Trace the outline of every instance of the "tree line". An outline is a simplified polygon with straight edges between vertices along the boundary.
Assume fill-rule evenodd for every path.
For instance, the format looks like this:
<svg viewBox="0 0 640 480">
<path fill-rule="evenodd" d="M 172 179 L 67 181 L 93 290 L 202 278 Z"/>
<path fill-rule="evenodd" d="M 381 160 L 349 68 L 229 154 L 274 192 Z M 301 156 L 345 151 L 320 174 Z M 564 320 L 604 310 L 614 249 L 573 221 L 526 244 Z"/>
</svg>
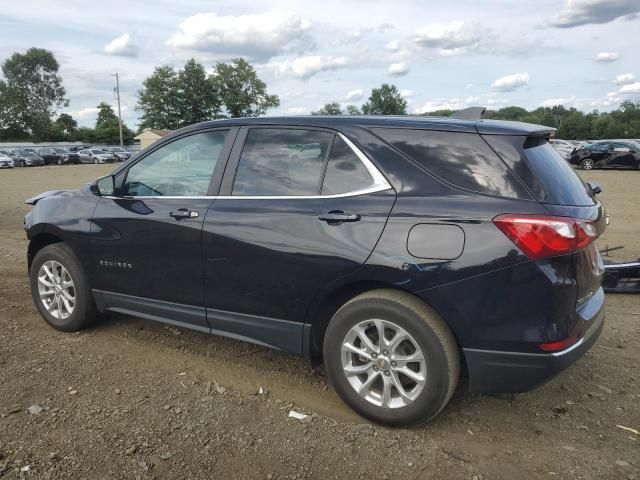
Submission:
<svg viewBox="0 0 640 480">
<path fill-rule="evenodd" d="M 254 67 L 241 57 L 227 63 L 217 62 L 209 71 L 194 59 L 189 59 L 181 69 L 166 65 L 156 67 L 153 73 L 143 81 L 142 88 L 138 91 L 136 109 L 140 115 L 139 132 L 145 128 L 176 129 L 210 119 L 259 116 L 280 105 L 280 97 L 269 93 L 265 82 L 260 79 Z M 80 141 L 90 143 L 119 143 L 119 122 L 111 106 L 103 101 L 97 107 L 97 117 L 94 127 L 79 127 L 73 116 L 58 111 L 69 106 L 58 63 L 51 51 L 32 47 L 25 53 L 16 52 L 1 64 L 3 77 L 0 81 L 0 141 Z M 515 105 L 485 112 L 485 118 L 528 122 L 557 128 L 556 137 L 570 139 L 640 138 L 640 102 L 624 101 L 617 109 L 610 112 L 591 111 L 587 113 L 560 105 L 529 110 Z M 312 113 L 314 115 L 375 115 L 407 115 L 408 103 L 394 85 L 384 84 L 372 89 L 367 100 L 359 106 L 331 101 Z M 124 143 L 132 143 L 135 132 L 123 124 Z M 447 116 L 455 112 L 451 110 L 439 110 L 426 114 Z"/>
</svg>

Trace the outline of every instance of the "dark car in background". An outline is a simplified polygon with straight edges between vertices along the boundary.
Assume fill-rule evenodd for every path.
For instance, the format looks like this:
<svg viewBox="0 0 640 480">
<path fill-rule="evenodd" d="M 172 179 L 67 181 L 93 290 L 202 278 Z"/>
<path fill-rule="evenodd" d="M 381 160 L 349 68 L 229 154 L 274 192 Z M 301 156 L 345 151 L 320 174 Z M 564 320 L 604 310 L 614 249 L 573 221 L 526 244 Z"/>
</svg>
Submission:
<svg viewBox="0 0 640 480">
<path fill-rule="evenodd" d="M 117 161 L 119 161 L 119 162 L 128 160 L 132 155 L 132 153 L 122 147 L 104 147 L 103 150 L 113 153 L 117 157 Z"/>
<path fill-rule="evenodd" d="M 47 165 L 51 164 L 55 164 L 60 165 L 71 163 L 79 163 L 77 154 L 71 154 L 68 149 L 60 147 L 45 147 L 38 150 L 38 154 L 42 157 Z M 69 156 L 74 156 L 76 161 L 72 161 L 75 160 Z"/>
<path fill-rule="evenodd" d="M 172 133 L 107 175 L 75 191 L 49 191 L 27 201 L 34 206 L 24 221 L 30 243 L 27 254 L 33 300 L 45 321 L 59 330 L 76 331 L 91 324 L 100 313 L 114 311 L 246 341 L 324 361 L 328 377 L 343 400 L 362 415 L 388 425 L 412 425 L 430 420 L 445 407 L 464 373 L 469 391 L 480 393 L 524 392 L 538 386 L 577 360 L 594 344 L 604 325 L 603 261 L 594 242 L 609 223 L 603 206 L 596 196 L 598 186 L 584 183 L 548 142 L 553 129 L 525 123 L 447 118 L 314 116 L 234 119 L 201 123 Z"/>
<path fill-rule="evenodd" d="M 37 154 L 33 149 L 26 149 L 18 148 L 10 151 L 11 156 L 14 158 L 14 162 L 15 166 L 25 167 L 30 166 L 41 166 L 45 164 L 44 159 Z"/>
<path fill-rule="evenodd" d="M 583 147 L 579 149 L 574 150 L 569 160 L 570 163 L 582 169 L 588 170 L 598 168 L 633 169 L 640 169 L 640 146 L 634 142 L 611 141 L 601 141 Z"/>
</svg>

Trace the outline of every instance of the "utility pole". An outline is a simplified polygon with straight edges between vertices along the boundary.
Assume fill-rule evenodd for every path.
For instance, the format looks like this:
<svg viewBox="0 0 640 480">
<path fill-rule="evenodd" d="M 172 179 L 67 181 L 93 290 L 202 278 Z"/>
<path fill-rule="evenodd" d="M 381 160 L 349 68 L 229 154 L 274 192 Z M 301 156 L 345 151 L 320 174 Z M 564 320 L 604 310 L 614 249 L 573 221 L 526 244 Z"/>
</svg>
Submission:
<svg viewBox="0 0 640 480">
<path fill-rule="evenodd" d="M 116 83 L 116 87 L 115 87 L 117 99 L 118 108 L 119 130 L 120 147 L 123 147 L 123 135 L 122 126 L 121 107 L 120 98 L 119 83 L 119 79 L 118 72 L 116 72 L 115 75 Z"/>
</svg>

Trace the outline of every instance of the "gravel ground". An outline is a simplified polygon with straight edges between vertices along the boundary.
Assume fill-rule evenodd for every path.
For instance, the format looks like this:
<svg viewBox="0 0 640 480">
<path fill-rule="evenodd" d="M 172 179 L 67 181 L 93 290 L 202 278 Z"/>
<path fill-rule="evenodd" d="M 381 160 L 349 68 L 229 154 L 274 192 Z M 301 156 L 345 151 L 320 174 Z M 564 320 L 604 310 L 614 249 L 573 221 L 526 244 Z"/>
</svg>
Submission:
<svg viewBox="0 0 640 480">
<path fill-rule="evenodd" d="M 428 426 L 407 430 L 371 426 L 344 406 L 329 386 L 321 370 L 312 370 L 304 360 L 244 343 L 209 336 L 115 314 L 92 329 L 74 334 L 59 333 L 46 325 L 37 314 L 29 295 L 25 257 L 27 243 L 21 225 L 28 208 L 22 200 L 44 190 L 76 187 L 109 171 L 109 166 L 80 165 L 0 171 L 0 431 L 0 479 L 204 478 L 289 479 L 324 478 L 433 479 L 550 479 L 640 479 L 640 436 L 617 425 L 640 430 L 639 346 L 640 296 L 612 295 L 607 298 L 607 325 L 598 343 L 581 361 L 535 392 L 514 396 L 477 396 L 460 389 L 442 414 Z M 611 256 L 617 259 L 640 258 L 639 172 L 595 172 L 586 175 L 604 186 L 602 196 L 613 222 L 598 245 L 626 245 Z M 302 421 L 287 417 L 291 409 L 310 415 Z"/>
</svg>

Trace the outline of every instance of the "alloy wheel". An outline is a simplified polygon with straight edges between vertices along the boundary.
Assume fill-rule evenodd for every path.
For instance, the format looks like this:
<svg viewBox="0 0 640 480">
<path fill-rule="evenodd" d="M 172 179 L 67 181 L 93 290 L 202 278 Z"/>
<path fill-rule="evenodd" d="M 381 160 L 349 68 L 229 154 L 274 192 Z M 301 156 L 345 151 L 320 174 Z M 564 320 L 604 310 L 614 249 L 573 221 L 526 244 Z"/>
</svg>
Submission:
<svg viewBox="0 0 640 480">
<path fill-rule="evenodd" d="M 590 170 L 593 169 L 594 164 L 592 159 L 584 159 L 581 165 L 582 169 L 586 170 Z"/>
<path fill-rule="evenodd" d="M 54 260 L 50 260 L 42 264 L 38 273 L 38 292 L 43 305 L 54 318 L 62 320 L 67 318 L 73 313 L 76 303 L 75 286 L 70 274 L 66 268 L 60 263 Z"/>
<path fill-rule="evenodd" d="M 358 323 L 348 331 L 342 343 L 341 354 L 343 372 L 352 388 L 363 398 L 374 405 L 385 408 L 401 408 L 413 403 L 423 390 L 426 384 L 427 370 L 423 353 L 417 342 L 406 330 L 390 321 L 379 319 L 372 319 Z"/>
</svg>

